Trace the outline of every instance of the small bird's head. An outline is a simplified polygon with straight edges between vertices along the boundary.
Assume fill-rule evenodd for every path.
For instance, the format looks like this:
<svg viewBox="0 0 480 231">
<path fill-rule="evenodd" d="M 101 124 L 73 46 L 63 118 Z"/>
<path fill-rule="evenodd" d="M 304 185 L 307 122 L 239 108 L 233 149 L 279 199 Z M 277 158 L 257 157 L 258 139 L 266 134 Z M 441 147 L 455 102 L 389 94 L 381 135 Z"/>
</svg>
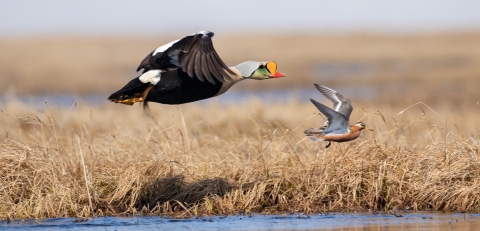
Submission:
<svg viewBox="0 0 480 231">
<path fill-rule="evenodd" d="M 266 62 L 250 61 L 246 61 L 236 66 L 236 67 L 242 75 L 244 78 L 249 79 L 247 78 L 261 80 L 266 79 L 283 77 L 285 76 L 283 73 L 277 72 L 277 64 L 273 61 Z"/>
<path fill-rule="evenodd" d="M 365 129 L 368 130 L 373 131 L 373 129 L 367 128 L 365 124 L 362 122 L 358 122 L 354 125 L 352 126 L 355 127 L 360 131 Z"/>
</svg>

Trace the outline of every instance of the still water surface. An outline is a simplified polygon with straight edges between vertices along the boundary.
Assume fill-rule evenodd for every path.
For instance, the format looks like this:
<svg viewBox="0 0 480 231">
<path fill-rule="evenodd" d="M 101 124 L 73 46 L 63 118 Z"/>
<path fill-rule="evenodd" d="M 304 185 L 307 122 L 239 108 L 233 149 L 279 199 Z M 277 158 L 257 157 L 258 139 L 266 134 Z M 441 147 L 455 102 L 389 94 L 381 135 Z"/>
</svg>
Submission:
<svg viewBox="0 0 480 231">
<path fill-rule="evenodd" d="M 313 86 L 310 88 L 304 89 L 300 88 L 287 90 L 288 89 L 263 91 L 230 91 L 220 96 L 206 100 L 197 101 L 196 104 L 205 105 L 213 102 L 222 104 L 241 103 L 246 102 L 249 100 L 260 100 L 265 103 L 276 103 L 299 102 L 309 102 L 310 97 L 321 101 L 327 99 L 319 92 Z M 74 103 L 80 104 L 97 105 L 108 103 L 107 99 L 108 95 L 95 94 L 79 96 L 64 94 L 55 94 L 51 95 L 29 96 L 10 96 L 0 95 L 0 106 L 6 105 L 8 102 L 19 101 L 25 104 L 40 107 L 44 106 L 46 102 L 49 106 L 72 107 Z M 352 99 L 362 99 L 366 100 L 371 99 L 377 96 L 377 92 L 374 87 L 366 86 L 356 86 L 352 87 L 337 87 L 335 90 L 343 93 Z"/>
<path fill-rule="evenodd" d="M 162 217 L 109 217 L 95 218 L 85 221 L 72 218 L 61 218 L 38 220 L 12 221 L 13 222 L 0 221 L 0 229 L 15 230 L 142 230 L 146 231 L 159 230 L 280 230 L 362 230 L 366 231 L 373 230 L 435 230 L 439 231 L 450 230 L 480 230 L 480 214 L 450 213 L 404 213 L 401 218 L 390 214 L 348 213 L 329 213 L 306 216 L 307 215 L 258 215 L 248 216 L 240 215 L 221 217 L 216 216 L 212 217 L 177 219 Z"/>
</svg>

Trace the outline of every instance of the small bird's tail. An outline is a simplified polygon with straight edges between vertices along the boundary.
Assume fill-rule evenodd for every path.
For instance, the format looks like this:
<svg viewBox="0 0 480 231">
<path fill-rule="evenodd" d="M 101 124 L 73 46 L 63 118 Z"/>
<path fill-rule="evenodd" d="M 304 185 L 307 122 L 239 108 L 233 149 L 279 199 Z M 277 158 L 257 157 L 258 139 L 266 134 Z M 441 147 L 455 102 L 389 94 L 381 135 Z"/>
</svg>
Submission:
<svg viewBox="0 0 480 231">
<path fill-rule="evenodd" d="M 316 141 L 322 141 L 325 139 L 321 138 L 321 136 L 323 133 L 324 128 L 322 127 L 320 128 L 310 128 L 304 131 L 305 135 L 311 139 L 311 140 Z"/>
</svg>

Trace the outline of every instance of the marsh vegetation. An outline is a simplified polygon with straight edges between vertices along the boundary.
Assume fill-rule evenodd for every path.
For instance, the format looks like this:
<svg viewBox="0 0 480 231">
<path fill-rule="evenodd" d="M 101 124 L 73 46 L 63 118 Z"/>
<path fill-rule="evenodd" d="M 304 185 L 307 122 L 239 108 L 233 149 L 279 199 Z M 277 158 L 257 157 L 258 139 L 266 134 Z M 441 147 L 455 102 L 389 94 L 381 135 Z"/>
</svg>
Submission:
<svg viewBox="0 0 480 231">
<path fill-rule="evenodd" d="M 384 108 L 357 107 L 351 118 L 360 118 L 374 128 L 376 132 L 366 132 L 358 139 L 352 142 L 332 145 L 328 150 L 324 144 L 304 140 L 303 128 L 320 124 L 324 121 L 310 104 L 268 105 L 268 109 L 260 102 L 251 101 L 241 105 L 217 105 L 159 106 L 153 108 L 154 120 L 143 114 L 141 109 L 121 105 L 95 106 L 79 103 L 71 108 L 52 108 L 47 105 L 40 111 L 15 103 L 9 104 L 2 110 L 1 181 L 0 215 L 4 218 L 119 215 L 135 213 L 180 216 L 190 216 L 258 212 L 274 213 L 293 212 L 317 213 L 326 211 L 399 210 L 403 209 L 468 211 L 479 209 L 478 179 L 480 179 L 477 128 L 480 122 L 476 116 L 441 116 L 421 105 L 409 109 L 399 116 Z"/>
<path fill-rule="evenodd" d="M 47 102 L 40 105 L 32 105 L 16 100 L 16 96 L 57 92 L 81 94 L 108 94 L 133 76 L 138 60 L 153 47 L 163 43 L 153 39 L 143 43 L 133 39 L 67 39 L 51 41 L 2 41 L 1 65 L 2 91 L 9 92 L 2 95 L 0 125 L 0 219 L 148 214 L 180 217 L 257 212 L 273 214 L 291 212 L 316 213 L 328 211 L 405 210 L 479 211 L 480 207 L 479 100 L 480 35 L 468 33 L 459 35 L 442 34 L 410 36 L 344 35 L 331 36 L 313 35 L 296 44 L 299 49 L 290 49 L 295 38 L 280 38 L 272 41 L 265 37 L 244 39 L 236 46 L 227 48 L 224 39 L 215 38 L 216 49 L 230 64 L 254 56 L 258 59 L 274 59 L 287 77 L 280 81 L 240 83 L 238 89 L 288 89 L 310 86 L 315 82 L 334 88 L 368 86 L 376 93 L 357 99 L 340 90 L 354 105 L 351 122 L 362 121 L 375 130 L 363 132 L 359 139 L 325 148 L 325 143 L 314 143 L 304 137 L 303 129 L 321 124 L 325 121 L 308 101 L 266 102 L 261 99 L 252 99 L 229 104 L 215 100 L 177 106 L 151 105 L 153 118 L 146 115 L 138 105 L 128 106 L 110 103 L 96 104 L 80 101 L 68 106 L 53 105 Z M 358 63 L 368 66 L 349 72 L 347 68 Z M 253 44 L 264 47 L 268 52 L 259 53 L 257 48 L 246 49 Z M 311 96 L 329 105 L 320 93 Z M 305 46 L 313 43 L 318 51 L 309 51 Z M 144 49 L 125 44 L 140 44 Z"/>
</svg>

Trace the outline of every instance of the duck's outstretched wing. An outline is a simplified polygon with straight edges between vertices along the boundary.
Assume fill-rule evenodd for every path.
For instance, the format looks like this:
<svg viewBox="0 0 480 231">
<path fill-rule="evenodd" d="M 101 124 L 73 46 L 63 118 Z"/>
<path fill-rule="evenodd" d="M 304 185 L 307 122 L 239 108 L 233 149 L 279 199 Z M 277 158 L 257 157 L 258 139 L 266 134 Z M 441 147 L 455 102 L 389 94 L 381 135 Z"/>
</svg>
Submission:
<svg viewBox="0 0 480 231">
<path fill-rule="evenodd" d="M 203 31 L 190 35 L 178 40 L 172 42 L 158 48 L 147 56 L 141 63 L 137 69 L 138 70 L 144 69 L 143 72 L 153 69 L 160 69 L 167 70 L 170 68 L 179 68 L 193 78 L 197 78 L 203 82 L 206 78 L 210 83 L 215 84 L 214 78 L 221 82 L 224 82 L 231 79 L 230 75 L 234 74 L 226 65 L 218 55 L 213 46 L 212 39 L 214 33 L 207 31 Z"/>
</svg>

